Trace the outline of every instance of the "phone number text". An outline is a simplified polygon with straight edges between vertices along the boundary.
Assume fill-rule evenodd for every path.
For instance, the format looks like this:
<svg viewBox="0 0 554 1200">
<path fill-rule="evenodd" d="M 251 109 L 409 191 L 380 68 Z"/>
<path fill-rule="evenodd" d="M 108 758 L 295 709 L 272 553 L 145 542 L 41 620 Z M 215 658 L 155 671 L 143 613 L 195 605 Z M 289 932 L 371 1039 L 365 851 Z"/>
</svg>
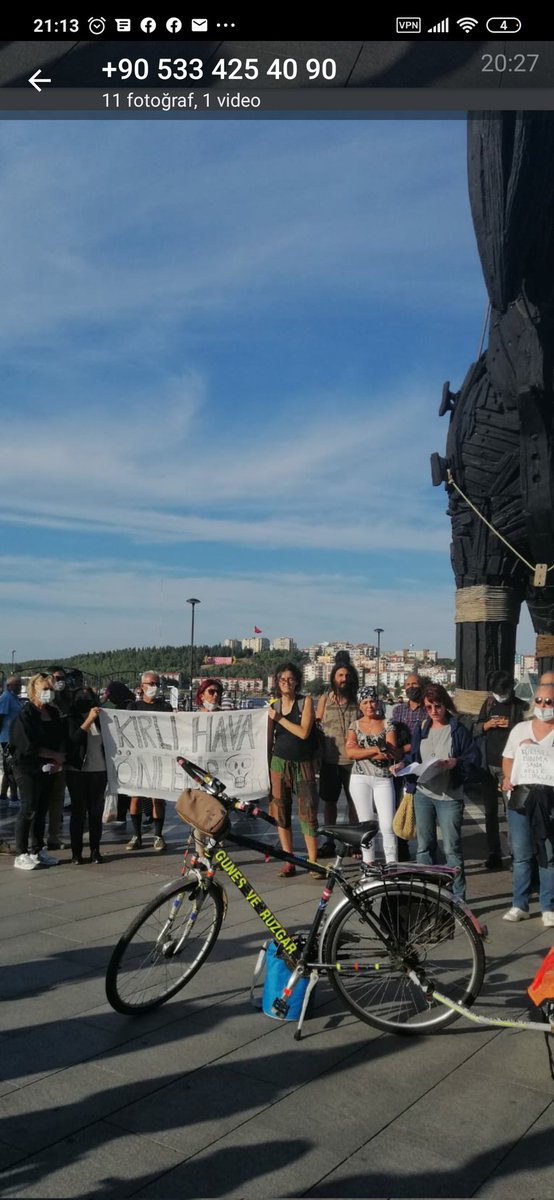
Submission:
<svg viewBox="0 0 554 1200">
<path fill-rule="evenodd" d="M 128 80 L 145 81 L 154 77 L 162 81 L 182 81 L 199 82 L 211 77 L 229 82 L 254 81 L 263 78 L 292 81 L 305 74 L 309 81 L 321 80 L 332 81 L 336 78 L 337 64 L 333 58 L 320 59 L 312 58 L 299 62 L 293 58 L 276 58 L 267 67 L 256 58 L 222 58 L 212 67 L 206 67 L 200 58 L 160 58 L 156 63 L 144 58 L 122 58 L 116 62 L 109 61 L 101 69 L 109 80 L 114 76 L 124 82 Z"/>
</svg>

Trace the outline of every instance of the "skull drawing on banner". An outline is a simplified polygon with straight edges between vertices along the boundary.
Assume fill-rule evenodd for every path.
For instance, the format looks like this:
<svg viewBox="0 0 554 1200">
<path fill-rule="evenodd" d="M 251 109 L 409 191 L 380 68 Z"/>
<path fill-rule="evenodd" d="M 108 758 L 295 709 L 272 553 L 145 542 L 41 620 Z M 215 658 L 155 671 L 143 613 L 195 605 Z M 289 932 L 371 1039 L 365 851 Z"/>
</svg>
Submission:
<svg viewBox="0 0 554 1200">
<path fill-rule="evenodd" d="M 247 776 L 253 765 L 253 757 L 250 755 L 232 755 L 225 760 L 225 764 L 228 771 L 233 777 L 234 786 L 238 789 L 242 789 L 246 787 Z"/>
</svg>

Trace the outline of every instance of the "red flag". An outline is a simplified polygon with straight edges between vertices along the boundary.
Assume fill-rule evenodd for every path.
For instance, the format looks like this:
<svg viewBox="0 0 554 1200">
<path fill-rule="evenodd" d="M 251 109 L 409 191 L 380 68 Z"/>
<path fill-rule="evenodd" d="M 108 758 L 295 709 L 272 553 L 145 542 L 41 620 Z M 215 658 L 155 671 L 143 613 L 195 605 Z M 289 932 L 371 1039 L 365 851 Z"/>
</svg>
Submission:
<svg viewBox="0 0 554 1200">
<path fill-rule="evenodd" d="M 254 635 L 255 634 L 261 634 L 262 632 L 262 630 L 255 625 L 253 628 Z"/>
</svg>

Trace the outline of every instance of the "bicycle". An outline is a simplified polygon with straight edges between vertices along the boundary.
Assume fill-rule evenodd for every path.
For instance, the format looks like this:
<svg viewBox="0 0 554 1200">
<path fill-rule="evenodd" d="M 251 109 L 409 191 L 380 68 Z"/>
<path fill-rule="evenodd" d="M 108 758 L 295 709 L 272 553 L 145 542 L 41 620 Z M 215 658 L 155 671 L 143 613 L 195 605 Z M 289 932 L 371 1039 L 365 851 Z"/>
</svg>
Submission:
<svg viewBox="0 0 554 1200">
<path fill-rule="evenodd" d="M 320 976 L 326 976 L 347 1007 L 361 1020 L 380 1030 L 402 1035 L 425 1034 L 444 1028 L 476 999 L 485 976 L 484 931 L 465 903 L 450 893 L 456 868 L 410 864 L 360 864 L 360 874 L 351 882 L 341 867 L 348 848 L 360 850 L 369 845 L 379 830 L 375 820 L 356 826 L 323 826 L 319 832 L 338 843 L 336 861 L 323 866 L 234 831 L 228 815 L 233 812 L 277 825 L 255 802 L 245 802 L 227 795 L 225 785 L 192 762 L 179 757 L 178 762 L 192 779 L 223 805 L 227 815 L 225 829 L 216 836 L 208 836 L 203 847 L 184 859 L 182 876 L 168 883 L 131 923 L 112 952 L 106 975 L 106 995 L 114 1010 L 133 1015 L 154 1010 L 184 988 L 206 960 L 217 940 L 227 907 L 226 892 L 214 873 L 221 869 L 250 904 L 279 946 L 291 973 L 285 988 L 272 1005 L 275 1016 L 286 1016 L 290 995 L 300 978 L 309 978 L 295 1037 L 299 1040 L 310 994 Z M 228 854 L 223 840 L 319 875 L 325 883 L 309 930 L 301 936 L 287 930 Z M 328 904 L 337 886 L 343 896 L 327 916 Z"/>
</svg>

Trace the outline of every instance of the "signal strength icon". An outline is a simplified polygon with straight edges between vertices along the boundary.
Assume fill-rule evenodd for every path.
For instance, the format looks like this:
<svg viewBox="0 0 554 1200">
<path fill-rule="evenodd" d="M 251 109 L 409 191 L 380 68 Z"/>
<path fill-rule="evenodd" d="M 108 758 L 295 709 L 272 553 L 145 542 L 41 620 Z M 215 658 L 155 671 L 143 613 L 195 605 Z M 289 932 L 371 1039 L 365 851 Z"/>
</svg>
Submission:
<svg viewBox="0 0 554 1200">
<path fill-rule="evenodd" d="M 473 18 L 465 17 L 456 21 L 456 24 L 466 33 L 470 33 L 478 24 L 478 20 Z"/>
<path fill-rule="evenodd" d="M 440 22 L 435 25 L 427 30 L 428 33 L 449 33 L 449 16 Z"/>
</svg>

